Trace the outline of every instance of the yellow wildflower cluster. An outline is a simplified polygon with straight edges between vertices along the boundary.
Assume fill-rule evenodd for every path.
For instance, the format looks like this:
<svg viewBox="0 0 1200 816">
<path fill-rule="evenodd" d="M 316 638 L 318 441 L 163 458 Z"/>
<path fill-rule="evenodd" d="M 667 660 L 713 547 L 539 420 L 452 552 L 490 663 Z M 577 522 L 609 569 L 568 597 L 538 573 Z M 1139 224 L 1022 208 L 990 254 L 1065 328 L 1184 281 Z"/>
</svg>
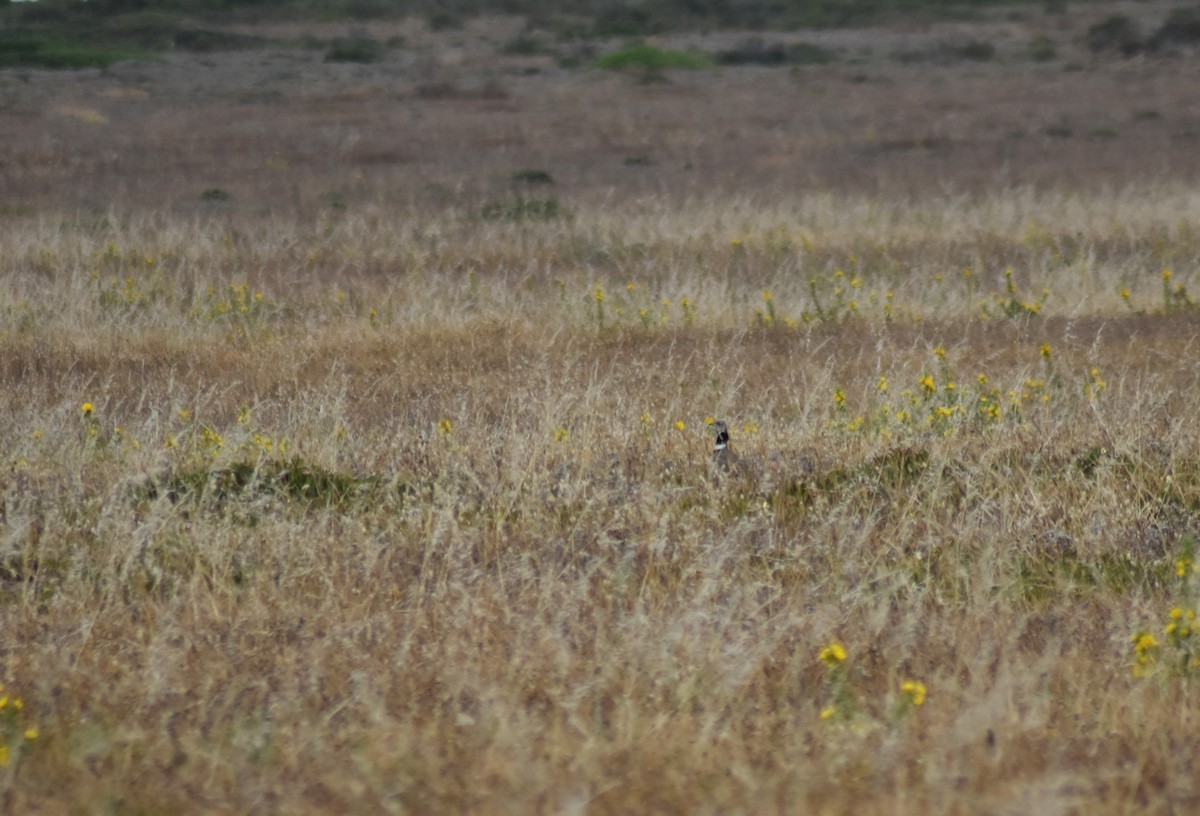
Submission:
<svg viewBox="0 0 1200 816">
<path fill-rule="evenodd" d="M 39 730 L 36 725 L 28 721 L 28 713 L 22 697 L 10 695 L 4 684 L 0 684 L 0 767 L 5 767 L 11 764 L 23 747 L 39 737 Z"/>
<path fill-rule="evenodd" d="M 1182 555 L 1176 560 L 1175 567 L 1176 576 L 1182 579 L 1186 578 L 1191 574 L 1197 572 L 1197 566 L 1189 555 Z"/>
<path fill-rule="evenodd" d="M 1132 672 L 1135 677 L 1143 677 L 1153 673 L 1156 666 L 1161 646 L 1160 642 L 1149 632 L 1142 631 L 1134 634 L 1132 640 L 1134 651 L 1134 663 L 1132 667 Z"/>
<path fill-rule="evenodd" d="M 906 680 L 901 683 L 901 692 L 904 698 L 913 706 L 920 706 L 924 703 L 927 691 L 925 686 L 921 681 L 911 680 Z"/>
<path fill-rule="evenodd" d="M 1200 665 L 1200 655 L 1198 655 L 1197 614 L 1194 608 L 1176 605 L 1169 611 L 1161 640 L 1148 631 L 1142 630 L 1132 635 L 1133 657 L 1132 673 L 1136 677 L 1146 677 L 1153 673 L 1161 662 L 1169 668 L 1185 675 L 1189 674 Z M 1170 650 L 1169 655 L 1163 653 L 1166 648 Z"/>
<path fill-rule="evenodd" d="M 832 667 L 840 664 L 846 659 L 847 655 L 845 648 L 840 642 L 834 641 L 820 650 L 819 659 L 828 666 Z"/>
<path fill-rule="evenodd" d="M 1176 606 L 1171 609 L 1168 622 L 1164 628 L 1164 632 L 1172 644 L 1179 645 L 1191 637 L 1194 631 L 1196 616 L 1195 610 L 1190 608 L 1186 609 Z"/>
<path fill-rule="evenodd" d="M 230 283 L 225 290 L 218 290 L 211 285 L 206 288 L 202 302 L 193 307 L 193 314 L 211 320 L 232 318 L 247 319 L 261 315 L 269 305 L 262 291 L 251 289 L 248 283 Z"/>
</svg>

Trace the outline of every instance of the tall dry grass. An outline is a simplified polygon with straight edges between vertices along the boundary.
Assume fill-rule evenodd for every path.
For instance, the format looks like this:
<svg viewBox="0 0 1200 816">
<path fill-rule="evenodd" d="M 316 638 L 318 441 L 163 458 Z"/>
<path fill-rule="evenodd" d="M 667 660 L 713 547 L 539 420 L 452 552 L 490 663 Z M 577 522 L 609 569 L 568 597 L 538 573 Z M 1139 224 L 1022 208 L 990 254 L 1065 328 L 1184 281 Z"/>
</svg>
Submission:
<svg viewBox="0 0 1200 816">
<path fill-rule="evenodd" d="M 1182 640 L 1162 632 L 1172 606 L 1191 604 L 1192 574 L 1175 575 L 1200 508 L 1195 288 L 1200 200 L 1193 190 L 1160 182 L 1100 195 L 1009 189 L 985 196 L 868 197 L 813 195 L 784 204 L 743 199 L 575 208 L 568 219 L 489 221 L 472 212 L 355 211 L 243 221 L 174 215 L 9 218 L 2 263 L 4 466 L 0 479 L 0 683 L 24 708 L 0 713 L 10 757 L 0 774 L 5 806 L 16 812 L 537 812 L 1172 813 L 1194 807 L 1197 718 Z M 751 473 L 717 480 L 709 473 L 707 417 L 727 419 Z M 1135 675 L 1131 635 L 1145 628 L 1160 641 Z M 846 662 L 832 669 L 817 657 L 830 642 L 845 644 Z M 905 708 L 904 680 L 924 682 L 928 699 Z"/>
</svg>

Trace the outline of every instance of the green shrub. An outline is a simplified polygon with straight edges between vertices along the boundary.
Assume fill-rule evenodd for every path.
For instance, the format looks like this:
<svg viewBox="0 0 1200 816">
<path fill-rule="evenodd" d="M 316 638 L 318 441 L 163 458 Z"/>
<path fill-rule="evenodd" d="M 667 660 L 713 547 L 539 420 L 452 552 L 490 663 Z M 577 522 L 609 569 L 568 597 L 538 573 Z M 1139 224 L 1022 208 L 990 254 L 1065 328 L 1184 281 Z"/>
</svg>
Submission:
<svg viewBox="0 0 1200 816">
<path fill-rule="evenodd" d="M 531 185 L 550 185 L 554 183 L 554 179 L 549 172 L 539 169 L 526 169 L 515 172 L 512 176 L 512 181 L 515 183 Z"/>
<path fill-rule="evenodd" d="M 464 24 L 463 18 L 458 14 L 452 11 L 444 9 L 438 9 L 427 16 L 427 24 L 431 31 L 457 30 L 462 28 Z"/>
<path fill-rule="evenodd" d="M 544 39 L 537 35 L 523 32 L 517 35 L 503 46 L 501 50 L 504 54 L 516 56 L 536 56 L 550 53 L 550 48 Z"/>
<path fill-rule="evenodd" d="M 957 52 L 961 58 L 974 61 L 989 61 L 995 57 L 996 51 L 995 46 L 988 42 L 984 41 L 972 40 L 960 47 Z"/>
<path fill-rule="evenodd" d="M 623 48 L 600 57 L 595 64 L 598 68 L 613 70 L 627 70 L 651 72 L 658 72 L 670 69 L 703 69 L 712 67 L 713 63 L 708 57 L 698 53 L 663 49 L 644 43 L 633 43 Z"/>
<path fill-rule="evenodd" d="M 1171 11 L 1164 22 L 1151 38 L 1149 47 L 1156 50 L 1166 46 L 1175 45 L 1194 46 L 1200 44 L 1200 6 L 1187 8 L 1179 8 Z"/>
<path fill-rule="evenodd" d="M 1027 51 L 1029 58 L 1036 62 L 1050 62 L 1057 58 L 1057 48 L 1054 42 L 1051 38 L 1044 36 L 1039 36 L 1030 42 Z"/>
<path fill-rule="evenodd" d="M 1086 39 L 1089 50 L 1096 54 L 1113 51 L 1117 52 L 1124 56 L 1132 56 L 1143 50 L 1143 44 L 1138 26 L 1129 18 L 1123 15 L 1113 15 L 1090 27 L 1087 32 Z"/>
<path fill-rule="evenodd" d="M 325 54 L 325 62 L 373 63 L 381 59 L 385 51 L 384 46 L 376 40 L 365 37 L 356 37 L 336 40 Z"/>
<path fill-rule="evenodd" d="M 716 62 L 725 65 L 755 64 L 760 65 L 793 65 L 826 64 L 835 60 L 835 54 L 829 50 L 813 44 L 800 42 L 787 45 L 778 42 L 768 43 L 760 37 L 751 37 L 734 48 L 719 52 L 716 56 Z"/>
<path fill-rule="evenodd" d="M 599 10 L 594 17 L 592 32 L 596 37 L 625 37 L 648 36 L 664 31 L 664 24 L 643 7 L 618 3 L 612 6 L 607 6 Z"/>
<path fill-rule="evenodd" d="M 553 198 L 545 199 L 535 199 L 518 196 L 510 201 L 494 202 L 485 205 L 480 213 L 484 220 L 495 221 L 544 221 L 556 219 L 564 215 L 557 201 Z"/>
<path fill-rule="evenodd" d="M 107 66 L 120 61 L 134 59 L 153 59 L 152 55 L 139 50 L 88 45 L 49 38 L 19 35 L 15 37 L 0 37 L 0 68 L 20 67 L 69 70 Z"/>
</svg>

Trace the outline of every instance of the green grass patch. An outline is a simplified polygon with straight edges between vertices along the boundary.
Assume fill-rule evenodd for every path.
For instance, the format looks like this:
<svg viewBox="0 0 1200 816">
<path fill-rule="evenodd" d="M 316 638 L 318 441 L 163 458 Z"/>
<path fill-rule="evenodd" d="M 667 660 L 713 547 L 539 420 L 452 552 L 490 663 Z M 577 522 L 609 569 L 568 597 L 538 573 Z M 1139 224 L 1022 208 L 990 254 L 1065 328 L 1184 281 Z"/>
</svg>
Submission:
<svg viewBox="0 0 1200 816">
<path fill-rule="evenodd" d="M 47 37 L 17 34 L 0 37 L 0 68 L 34 68 L 64 70 L 104 67 L 120 61 L 136 59 L 157 59 L 153 54 L 137 49 L 86 44 Z"/>
<path fill-rule="evenodd" d="M 270 497 L 314 508 L 325 508 L 343 511 L 377 493 L 387 486 L 378 476 L 361 477 L 331 470 L 295 458 L 286 461 L 242 462 L 219 468 L 199 467 L 177 471 L 160 484 L 150 485 L 145 496 L 152 499 L 164 495 L 176 502 L 191 500 L 219 507 L 231 501 L 256 497 Z M 400 485 L 396 495 L 404 495 L 409 491 L 406 485 Z"/>
<path fill-rule="evenodd" d="M 600 69 L 627 71 L 658 72 L 669 70 L 695 70 L 712 68 L 714 64 L 710 58 L 702 54 L 685 51 L 663 49 L 644 43 L 634 43 L 596 59 L 595 66 Z"/>
</svg>

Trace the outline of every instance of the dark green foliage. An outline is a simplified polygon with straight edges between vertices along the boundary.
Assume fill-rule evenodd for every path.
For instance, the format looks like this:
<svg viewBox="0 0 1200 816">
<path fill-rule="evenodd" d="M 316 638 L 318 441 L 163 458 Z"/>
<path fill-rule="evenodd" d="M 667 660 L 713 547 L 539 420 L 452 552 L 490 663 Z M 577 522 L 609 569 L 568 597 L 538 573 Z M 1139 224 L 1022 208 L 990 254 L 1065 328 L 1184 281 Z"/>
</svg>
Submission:
<svg viewBox="0 0 1200 816">
<path fill-rule="evenodd" d="M 1195 46 L 1200 45 L 1200 5 L 1186 8 L 1178 8 L 1171 11 L 1163 23 L 1150 39 L 1148 46 L 1155 50 L 1166 47 L 1175 46 Z"/>
<path fill-rule="evenodd" d="M 548 172 L 538 169 L 524 169 L 513 174 L 512 179 L 514 183 L 533 185 L 550 185 L 554 183 L 554 179 Z"/>
<path fill-rule="evenodd" d="M 836 55 L 832 51 L 810 43 L 799 43 L 785 44 L 777 42 L 768 42 L 759 37 L 753 37 L 733 48 L 717 53 L 716 60 L 719 64 L 730 65 L 754 64 L 761 65 L 797 65 L 824 64 L 835 61 Z"/>
<path fill-rule="evenodd" d="M 989 61 L 994 58 L 996 51 L 995 47 L 989 42 L 973 40 L 966 43 L 958 49 L 958 54 L 964 59 L 975 61 Z"/>
<path fill-rule="evenodd" d="M 712 61 L 707 57 L 698 53 L 663 49 L 644 43 L 634 43 L 616 51 L 608 53 L 596 60 L 595 67 L 612 70 L 627 70 L 647 72 L 658 72 L 670 69 L 700 69 L 712 67 Z"/>
<path fill-rule="evenodd" d="M 1144 46 L 1137 24 L 1125 15 L 1115 15 L 1091 26 L 1088 30 L 1086 40 L 1089 49 L 1094 53 L 1115 52 L 1127 57 L 1139 53 Z"/>
<path fill-rule="evenodd" d="M 927 20 L 972 18 L 982 9 L 1013 5 L 1045 5 L 1048 0 L 564 0 L 549 7 L 541 0 L 503 0 L 486 4 L 480 0 L 156 0 L 40 0 L 36 3 L 0 4 L 0 19 L 10 30 L 15 26 L 54 27 L 61 36 L 65 29 L 96 29 L 100 23 L 126 18 L 144 17 L 133 24 L 137 38 L 151 37 L 165 48 L 161 35 L 173 33 L 154 28 L 169 17 L 200 23 L 205 29 L 220 24 L 286 19 L 338 21 L 423 17 L 434 31 L 461 28 L 467 19 L 485 13 L 512 14 L 569 27 L 572 37 L 643 37 L 674 30 L 787 30 L 867 25 L 903 18 Z M 531 47 L 532 41 L 517 44 L 519 48 Z M 1177 24 L 1172 30 L 1185 30 Z"/>
<path fill-rule="evenodd" d="M 543 38 L 533 34 L 522 32 L 506 43 L 501 50 L 506 54 L 514 56 L 536 56 L 550 53 L 551 49 Z"/>
<path fill-rule="evenodd" d="M 379 61 L 383 56 L 386 49 L 379 41 L 366 37 L 356 37 L 336 40 L 325 54 L 325 62 L 371 63 Z"/>
<path fill-rule="evenodd" d="M 1029 58 L 1036 62 L 1050 62 L 1058 57 L 1057 47 L 1051 38 L 1044 36 L 1040 36 L 1030 42 L 1027 51 Z"/>
<path fill-rule="evenodd" d="M 153 55 L 133 49 L 91 45 L 44 37 L 19 34 L 0 36 L 0 68 L 25 67 L 51 69 L 76 69 L 102 67 L 124 60 L 137 59 L 153 59 Z"/>
<path fill-rule="evenodd" d="M 509 201 L 493 202 L 484 206 L 481 211 L 482 219 L 496 221 L 552 220 L 565 215 L 555 199 L 534 199 L 517 196 Z"/>
<path fill-rule="evenodd" d="M 161 483 L 151 484 L 144 491 L 144 498 L 154 499 L 164 495 L 174 502 L 195 502 L 207 507 L 221 507 L 230 502 L 255 498 L 272 498 L 316 508 L 348 510 L 357 502 L 386 497 L 384 492 L 390 492 L 388 485 L 377 476 L 360 477 L 326 469 L 296 458 L 289 461 L 241 462 L 225 468 L 198 467 L 173 473 Z M 405 485 L 395 487 L 395 496 L 407 495 L 409 488 Z"/>
</svg>

